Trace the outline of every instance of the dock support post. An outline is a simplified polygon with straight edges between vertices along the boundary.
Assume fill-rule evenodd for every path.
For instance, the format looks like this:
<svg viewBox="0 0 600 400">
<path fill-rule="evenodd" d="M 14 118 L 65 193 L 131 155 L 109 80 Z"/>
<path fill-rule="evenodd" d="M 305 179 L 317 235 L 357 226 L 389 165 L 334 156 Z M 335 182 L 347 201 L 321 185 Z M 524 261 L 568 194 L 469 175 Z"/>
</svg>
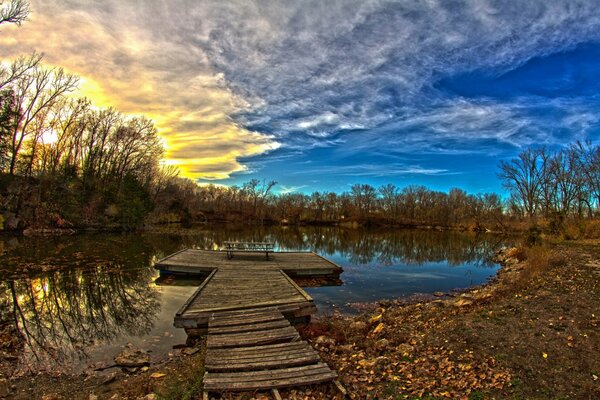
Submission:
<svg viewBox="0 0 600 400">
<path fill-rule="evenodd" d="M 345 399 L 347 395 L 347 391 L 338 379 L 337 379 L 333 381 L 333 382 L 338 390 L 339 390 L 343 397 L 341 397 Z"/>
</svg>

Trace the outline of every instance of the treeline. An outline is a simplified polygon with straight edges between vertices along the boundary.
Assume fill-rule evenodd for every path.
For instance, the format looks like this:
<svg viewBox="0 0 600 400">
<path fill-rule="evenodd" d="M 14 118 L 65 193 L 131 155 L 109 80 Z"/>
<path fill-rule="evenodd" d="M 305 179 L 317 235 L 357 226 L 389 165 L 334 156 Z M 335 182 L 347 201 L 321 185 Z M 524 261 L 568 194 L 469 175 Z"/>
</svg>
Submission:
<svg viewBox="0 0 600 400">
<path fill-rule="evenodd" d="M 98 110 L 88 99 L 75 99 L 71 95 L 77 87 L 78 78 L 59 68 L 49 68 L 42 65 L 40 56 L 34 55 L 13 62 L 0 73 L 0 169 L 2 173 L 0 191 L 0 208 L 3 212 L 4 223 L 9 228 L 45 224 L 49 221 L 57 225 L 113 225 L 119 227 L 139 226 L 152 207 L 152 193 L 163 172 L 160 167 L 164 149 L 153 122 L 143 117 L 128 117 L 112 108 Z"/>
<path fill-rule="evenodd" d="M 152 198 L 165 172 L 160 166 L 164 150 L 154 124 L 146 118 L 125 116 L 113 108 L 99 109 L 88 100 L 74 97 L 80 79 L 61 68 L 44 66 L 41 55 L 35 53 L 9 62 L 0 63 L 0 229 L 21 229 L 29 227 L 107 227 L 126 228 L 140 226 L 153 207 Z M 0 5 L 0 25 L 7 23 L 20 24 L 25 21 L 30 11 L 26 0 L 11 0 Z"/>
<path fill-rule="evenodd" d="M 290 224 L 425 226 L 460 227 L 476 230 L 507 230 L 507 223 L 524 221 L 532 225 L 547 220 L 553 230 L 559 230 L 567 219 L 583 219 L 597 216 L 600 209 L 600 148 L 590 143 L 576 143 L 562 150 L 551 151 L 543 147 L 525 149 L 514 159 L 500 162 L 498 175 L 511 197 L 504 199 L 495 193 L 469 194 L 458 188 L 445 192 L 431 190 L 423 186 L 400 187 L 390 184 L 377 187 L 367 184 L 354 184 L 348 192 L 275 193 L 276 182 L 253 179 L 240 186 L 222 187 L 213 185 L 199 186 L 191 180 L 179 178 L 176 168 L 161 168 L 164 149 L 153 122 L 143 117 L 125 116 L 113 108 L 97 109 L 89 100 L 74 98 L 79 79 L 60 68 L 43 66 L 41 55 L 33 54 L 0 65 L 0 229 L 53 228 L 70 228 L 129 229 L 151 224 L 178 222 L 188 225 L 198 222 L 219 221 Z M 0 23 L 23 23 L 29 11 L 27 1 L 12 0 L 4 6 L 0 3 Z"/>
<path fill-rule="evenodd" d="M 498 175 L 510 196 L 504 199 L 495 193 L 469 194 L 458 188 L 451 189 L 448 193 L 431 190 L 423 186 L 409 186 L 402 188 L 389 184 L 377 187 L 367 184 L 354 184 L 349 191 L 341 193 L 327 192 L 273 194 L 274 181 L 252 180 L 240 186 L 220 187 L 211 185 L 200 187 L 191 182 L 175 178 L 166 185 L 161 202 L 162 210 L 157 210 L 163 222 L 180 219 L 193 221 L 220 220 L 245 222 L 249 221 L 290 224 L 351 224 L 368 225 L 460 227 L 473 230 L 513 230 L 539 224 L 546 225 L 554 232 L 561 231 L 567 221 L 580 221 L 597 217 L 600 212 L 600 147 L 589 142 L 576 142 L 568 147 L 554 151 L 544 147 L 533 147 L 523 150 L 515 159 L 500 161 Z M 168 214 L 178 209 L 179 215 Z"/>
<path fill-rule="evenodd" d="M 577 142 L 567 147 L 553 152 L 545 147 L 530 148 L 523 151 L 515 159 L 501 162 L 499 176 L 511 196 L 507 202 L 506 213 L 536 223 L 539 219 L 548 221 L 552 229 L 559 230 L 567 219 L 580 219 L 597 217 L 600 210 L 600 147 L 589 142 Z"/>
<path fill-rule="evenodd" d="M 240 186 L 222 187 L 212 185 L 201 187 L 189 181 L 173 178 L 161 192 L 162 199 L 156 204 L 161 208 L 154 211 L 156 216 L 162 216 L 154 222 L 168 222 L 183 217 L 194 221 L 211 220 L 222 220 L 243 222 L 297 224 L 341 224 L 419 226 L 452 226 L 461 225 L 478 230 L 503 224 L 503 204 L 500 197 L 493 193 L 471 195 L 460 189 L 453 189 L 448 193 L 430 190 L 423 186 L 410 186 L 403 188 L 390 184 L 376 188 L 368 184 L 357 184 L 352 186 L 350 191 L 341 193 L 317 191 L 309 195 L 300 193 L 273 194 L 274 182 L 254 179 Z"/>
<path fill-rule="evenodd" d="M 111 226 L 119 228 L 139 226 L 153 207 L 152 202 L 153 191 L 162 175 L 160 164 L 164 150 L 153 123 L 142 117 L 127 117 L 113 108 L 97 109 L 88 99 L 76 99 L 71 96 L 77 87 L 78 78 L 60 68 L 50 68 L 43 65 L 39 54 L 15 60 L 0 71 L 0 226 L 9 229 L 52 225 L 58 227 L 81 226 Z"/>
</svg>

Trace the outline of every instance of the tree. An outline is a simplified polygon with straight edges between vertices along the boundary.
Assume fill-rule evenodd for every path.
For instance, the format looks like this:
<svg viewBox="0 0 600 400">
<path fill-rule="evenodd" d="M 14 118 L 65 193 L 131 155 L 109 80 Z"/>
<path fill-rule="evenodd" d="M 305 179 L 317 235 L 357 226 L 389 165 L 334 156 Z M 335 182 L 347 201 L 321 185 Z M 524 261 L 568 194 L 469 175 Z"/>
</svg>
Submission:
<svg viewBox="0 0 600 400">
<path fill-rule="evenodd" d="M 12 0 L 6 4 L 3 2 L 0 3 L 0 24 L 7 23 L 13 23 L 19 25 L 26 20 L 30 12 L 29 3 L 24 0 Z"/>
<path fill-rule="evenodd" d="M 509 161 L 501 161 L 498 176 L 502 181 L 504 187 L 509 190 L 514 199 L 522 206 L 526 214 L 530 220 L 535 217 L 540 205 L 540 192 L 543 186 L 547 160 L 546 154 L 543 149 L 538 149 L 530 148 L 521 152 L 518 157 Z"/>
<path fill-rule="evenodd" d="M 248 195 L 250 199 L 252 206 L 252 214 L 254 218 L 258 217 L 264 203 L 264 202 L 272 188 L 278 183 L 274 180 L 270 181 L 263 180 L 262 183 L 257 179 L 252 179 L 248 182 L 244 183 L 243 189 Z M 262 219 L 262 213 L 261 216 Z"/>
<path fill-rule="evenodd" d="M 14 124 L 15 112 L 15 100 L 13 91 L 9 89 L 0 91 L 0 171 L 4 170 L 8 164 L 9 159 L 10 147 L 11 128 Z"/>
<path fill-rule="evenodd" d="M 9 174 L 14 175 L 18 157 L 25 140 L 30 137 L 34 148 L 41 135 L 39 128 L 43 123 L 42 119 L 46 116 L 49 109 L 65 94 L 72 91 L 77 87 L 78 77 L 67 73 L 61 68 L 42 68 L 36 65 L 17 81 L 14 86 L 15 98 L 15 116 L 11 128 L 11 146 L 10 151 Z M 31 165 L 33 158 L 27 164 Z M 38 129 L 32 130 L 35 125 Z"/>
</svg>

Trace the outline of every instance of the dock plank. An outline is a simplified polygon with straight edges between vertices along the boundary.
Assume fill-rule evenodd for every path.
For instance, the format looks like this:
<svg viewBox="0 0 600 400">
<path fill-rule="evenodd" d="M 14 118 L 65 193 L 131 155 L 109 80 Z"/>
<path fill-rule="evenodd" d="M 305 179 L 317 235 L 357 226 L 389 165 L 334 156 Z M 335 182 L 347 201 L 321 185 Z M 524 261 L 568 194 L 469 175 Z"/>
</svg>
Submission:
<svg viewBox="0 0 600 400">
<path fill-rule="evenodd" d="M 155 267 L 172 273 L 201 274 L 208 276 L 175 315 L 174 326 L 185 327 L 189 335 L 207 334 L 204 385 L 205 397 L 208 391 L 240 391 L 273 389 L 331 381 L 337 378 L 337 374 L 321 361 L 318 353 L 306 342 L 302 340 L 287 318 L 294 319 L 309 317 L 316 309 L 313 299 L 287 275 L 304 276 L 337 277 L 343 271 L 340 267 L 314 253 L 300 252 L 275 252 L 267 259 L 250 254 L 241 254 L 229 260 L 223 252 L 186 249 L 180 251 L 157 262 Z"/>
</svg>

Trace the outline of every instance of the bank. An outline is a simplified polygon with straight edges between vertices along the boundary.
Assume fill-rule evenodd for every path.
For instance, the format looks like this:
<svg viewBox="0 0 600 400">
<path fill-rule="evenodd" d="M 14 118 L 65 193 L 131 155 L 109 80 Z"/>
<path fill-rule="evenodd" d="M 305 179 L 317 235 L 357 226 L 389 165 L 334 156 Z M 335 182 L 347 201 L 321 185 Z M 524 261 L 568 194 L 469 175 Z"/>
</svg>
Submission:
<svg viewBox="0 0 600 400">
<path fill-rule="evenodd" d="M 316 319 L 300 332 L 320 351 L 321 357 L 340 374 L 340 379 L 352 398 L 359 399 L 494 399 L 546 399 L 550 398 L 589 399 L 600 397 L 599 317 L 600 303 L 600 242 L 567 242 L 502 253 L 499 260 L 503 265 L 496 278 L 488 284 L 462 293 L 438 293 L 433 298 L 421 301 L 383 300 L 373 304 L 371 310 L 355 317 L 336 315 Z M 0 394 L 19 399 L 110 399 L 195 398 L 200 394 L 203 369 L 202 342 L 191 347 L 173 350 L 173 356 L 166 362 L 129 370 L 116 367 L 105 371 L 88 371 L 82 375 L 40 374 L 34 373 L 12 377 L 10 370 L 14 357 L 7 346 L 3 351 L 0 372 Z M 282 390 L 282 397 L 293 399 L 327 399 L 340 395 L 330 384 L 300 389 Z M 261 398 L 262 394 L 229 395 L 229 398 Z"/>
</svg>

